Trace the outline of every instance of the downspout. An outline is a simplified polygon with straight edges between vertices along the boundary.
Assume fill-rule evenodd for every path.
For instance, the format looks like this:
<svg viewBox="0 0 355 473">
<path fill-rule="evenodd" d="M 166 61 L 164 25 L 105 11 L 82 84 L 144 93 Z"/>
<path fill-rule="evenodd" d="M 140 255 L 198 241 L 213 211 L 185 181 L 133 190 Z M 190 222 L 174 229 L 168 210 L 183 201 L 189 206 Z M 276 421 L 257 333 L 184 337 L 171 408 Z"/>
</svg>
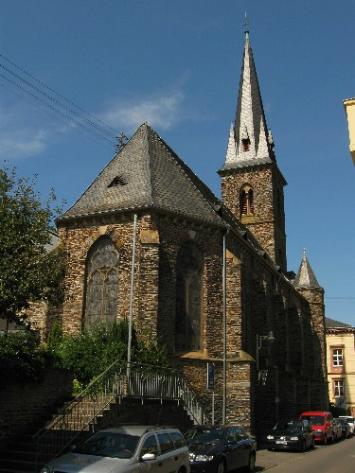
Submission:
<svg viewBox="0 0 355 473">
<path fill-rule="evenodd" d="M 223 397 L 222 412 L 222 425 L 224 425 L 226 420 L 226 379 L 227 357 L 227 332 L 226 309 L 226 237 L 228 232 L 228 228 L 223 235 L 223 253 L 222 260 L 223 258 L 222 267 L 222 280 L 223 314 L 223 392 L 222 399 Z"/>
<path fill-rule="evenodd" d="M 135 262 L 136 250 L 136 241 L 137 219 L 137 215 L 135 212 L 133 220 L 133 226 L 132 249 L 131 271 L 130 292 L 129 312 L 128 325 L 128 335 L 127 358 L 127 379 L 129 380 L 131 365 L 131 357 L 132 335 L 132 325 L 133 311 L 134 289 Z"/>
</svg>

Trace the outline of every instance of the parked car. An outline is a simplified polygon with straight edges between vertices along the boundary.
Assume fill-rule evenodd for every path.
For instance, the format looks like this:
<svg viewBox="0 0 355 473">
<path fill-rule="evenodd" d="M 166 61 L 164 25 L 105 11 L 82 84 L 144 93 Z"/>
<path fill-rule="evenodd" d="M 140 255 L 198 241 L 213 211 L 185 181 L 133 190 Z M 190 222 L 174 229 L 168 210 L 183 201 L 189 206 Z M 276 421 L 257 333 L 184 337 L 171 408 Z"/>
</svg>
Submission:
<svg viewBox="0 0 355 473">
<path fill-rule="evenodd" d="M 343 432 L 341 423 L 339 419 L 337 418 L 333 418 L 332 422 L 333 430 L 333 439 L 334 441 L 339 440 L 343 438 Z"/>
<path fill-rule="evenodd" d="M 342 437 L 345 438 L 349 438 L 351 435 L 351 429 L 349 424 L 345 418 L 338 418 L 339 422 L 341 423 L 342 431 Z"/>
<path fill-rule="evenodd" d="M 190 464 L 192 473 L 225 473 L 242 467 L 246 468 L 251 472 L 255 470 L 256 452 L 256 442 L 254 438 L 247 434 L 245 430 L 239 426 L 229 425 L 220 427 L 206 426 L 198 426 L 188 431 L 185 435 L 189 448 Z"/>
<path fill-rule="evenodd" d="M 303 412 L 300 416 L 300 420 L 307 420 L 310 424 L 312 428 L 314 439 L 316 442 L 320 442 L 326 444 L 329 442 L 333 441 L 334 436 L 332 422 L 333 417 L 331 413 L 327 411 L 309 411 Z"/>
<path fill-rule="evenodd" d="M 71 451 L 51 461 L 42 469 L 40 473 L 51 473 L 55 472 L 68 473 L 84 472 L 89 473 L 140 473 L 144 472 L 155 473 L 190 473 L 189 455 L 185 440 L 179 429 L 147 426 L 121 426 L 116 428 L 102 430 L 96 433 L 82 444 Z"/>
<path fill-rule="evenodd" d="M 341 418 L 346 419 L 349 425 L 351 433 L 353 436 L 355 433 L 355 418 L 351 416 L 339 416 L 339 418 Z"/>
<path fill-rule="evenodd" d="M 314 448 L 314 439 L 311 426 L 308 422 L 297 419 L 293 419 L 289 420 L 281 420 L 277 423 L 266 437 L 268 450 L 275 450 L 282 449 L 304 451 L 308 449 Z"/>
</svg>

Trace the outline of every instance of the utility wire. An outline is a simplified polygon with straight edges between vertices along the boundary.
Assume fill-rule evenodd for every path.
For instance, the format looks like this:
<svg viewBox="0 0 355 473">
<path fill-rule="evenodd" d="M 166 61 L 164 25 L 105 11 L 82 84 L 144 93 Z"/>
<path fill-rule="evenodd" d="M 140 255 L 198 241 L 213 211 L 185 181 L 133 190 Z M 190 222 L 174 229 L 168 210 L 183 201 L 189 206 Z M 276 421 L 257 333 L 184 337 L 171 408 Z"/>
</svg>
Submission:
<svg viewBox="0 0 355 473">
<path fill-rule="evenodd" d="M 38 103 L 46 107 L 53 113 L 58 117 L 58 116 L 67 123 L 69 122 L 69 119 L 71 119 L 71 124 L 76 123 L 74 124 L 79 127 L 80 131 L 83 131 L 95 141 L 98 142 L 97 138 L 101 138 L 101 144 L 103 136 L 99 135 L 92 135 L 92 131 L 79 122 L 75 123 L 69 115 L 62 112 L 63 111 L 55 107 L 51 104 L 42 99 L 27 89 L 17 82 L 13 80 L 4 74 L 0 73 L 0 79 L 2 79 L 12 86 L 15 87 L 29 96 Z M 106 138 L 105 144 L 110 144 L 110 149 L 115 142 L 112 140 L 107 140 Z"/>
<path fill-rule="evenodd" d="M 101 124 L 103 128 L 104 128 L 112 134 L 116 135 L 116 130 L 105 122 L 84 109 L 71 100 L 67 98 L 49 86 L 43 81 L 37 78 L 26 70 L 18 65 L 3 54 L 0 53 L 0 58 L 1 58 L 31 79 L 32 80 L 38 83 L 38 84 L 57 96 L 68 104 L 75 108 L 83 114 L 84 114 L 91 118 L 93 122 L 97 122 Z"/>
<path fill-rule="evenodd" d="M 104 141 L 106 145 L 115 146 L 117 151 L 127 142 L 127 138 L 122 131 L 120 137 L 124 137 L 125 141 L 121 143 L 119 138 L 115 129 L 70 100 L 50 87 L 44 82 L 37 78 L 4 55 L 0 53 L 0 68 L 3 72 L 0 76 L 0 82 L 3 87 L 5 82 L 9 89 L 14 93 L 14 89 L 20 90 L 22 96 L 29 97 L 36 103 L 40 103 L 42 111 L 44 106 L 53 115 L 57 115 L 71 126 L 86 132 L 90 138 L 97 142 L 99 139 Z M 6 61 L 7 65 L 2 62 Z"/>
<path fill-rule="evenodd" d="M 91 128 L 93 132 L 100 136 L 112 144 L 116 144 L 115 143 L 113 135 L 108 136 L 106 132 L 105 132 L 93 122 L 85 117 L 81 116 L 77 113 L 71 109 L 64 105 L 58 100 L 27 80 L 25 79 L 15 72 L 10 70 L 9 68 L 0 63 L 0 68 L 25 85 L 25 87 L 20 87 L 34 97 L 36 97 L 40 100 L 46 105 L 56 111 L 62 115 L 72 119 L 75 123 L 82 127 L 86 126 Z M 34 95 L 31 91 L 31 89 L 42 96 L 42 101 L 40 97 Z M 15 84 L 13 85 L 19 86 L 19 84 L 9 80 L 9 82 Z M 5 78 L 4 74 L 0 75 Z M 28 86 L 30 90 L 26 90 Z M 48 99 L 49 103 L 46 102 Z M 51 106 L 54 104 L 55 107 Z"/>
</svg>

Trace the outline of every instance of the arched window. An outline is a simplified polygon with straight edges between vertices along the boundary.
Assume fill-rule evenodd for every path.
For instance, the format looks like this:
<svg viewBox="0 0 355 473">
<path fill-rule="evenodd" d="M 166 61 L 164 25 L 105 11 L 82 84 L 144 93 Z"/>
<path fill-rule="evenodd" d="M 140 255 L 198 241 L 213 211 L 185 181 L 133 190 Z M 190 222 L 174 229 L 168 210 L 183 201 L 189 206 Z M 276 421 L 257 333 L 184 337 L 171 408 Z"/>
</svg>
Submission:
<svg viewBox="0 0 355 473">
<path fill-rule="evenodd" d="M 240 195 L 240 211 L 241 215 L 253 215 L 254 213 L 253 193 L 253 189 L 248 185 L 244 185 L 242 189 Z"/>
<path fill-rule="evenodd" d="M 85 326 L 89 326 L 98 321 L 103 321 L 107 322 L 114 321 L 117 315 L 118 281 L 118 272 L 119 254 L 117 250 L 109 237 L 102 237 L 93 244 L 88 254 L 86 265 L 86 290 L 85 313 Z"/>
<path fill-rule="evenodd" d="M 177 257 L 176 286 L 176 308 L 175 331 L 175 347 L 176 351 L 196 351 L 200 349 L 201 313 L 201 300 L 202 280 L 203 258 L 201 253 L 195 243 L 191 242 L 187 242 L 181 248 Z"/>
</svg>

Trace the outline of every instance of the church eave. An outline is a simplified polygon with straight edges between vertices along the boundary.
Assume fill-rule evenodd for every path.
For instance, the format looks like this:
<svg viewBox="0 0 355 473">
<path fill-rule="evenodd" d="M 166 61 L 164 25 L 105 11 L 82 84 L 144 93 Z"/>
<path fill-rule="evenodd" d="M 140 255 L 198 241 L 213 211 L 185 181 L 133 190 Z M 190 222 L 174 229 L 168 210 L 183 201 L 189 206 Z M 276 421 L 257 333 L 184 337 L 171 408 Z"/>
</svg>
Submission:
<svg viewBox="0 0 355 473">
<path fill-rule="evenodd" d="M 72 224 L 73 222 L 77 222 L 89 219 L 102 218 L 118 215 L 123 215 L 135 212 L 140 213 L 149 211 L 170 216 L 177 218 L 185 219 L 198 224 L 212 226 L 218 228 L 226 228 L 227 224 L 217 215 L 212 219 L 198 217 L 182 210 L 177 210 L 172 208 L 161 206 L 154 204 L 144 204 L 146 205 L 132 206 L 121 208 L 89 212 L 73 215 L 64 215 L 56 219 L 56 223 L 58 227 L 64 227 L 68 224 Z"/>
</svg>

